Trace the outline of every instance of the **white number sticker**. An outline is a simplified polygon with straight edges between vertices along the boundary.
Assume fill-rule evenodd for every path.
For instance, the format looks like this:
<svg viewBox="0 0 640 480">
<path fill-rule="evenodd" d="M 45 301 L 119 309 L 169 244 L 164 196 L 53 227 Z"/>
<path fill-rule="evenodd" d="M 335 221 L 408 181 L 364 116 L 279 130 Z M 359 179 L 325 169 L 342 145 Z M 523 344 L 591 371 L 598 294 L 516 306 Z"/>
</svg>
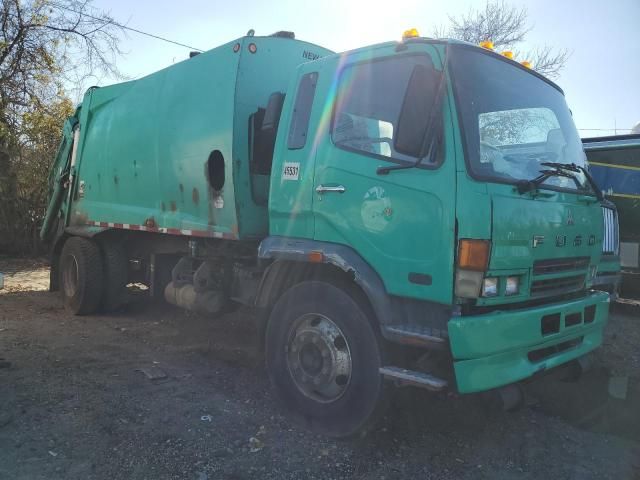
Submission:
<svg viewBox="0 0 640 480">
<path fill-rule="evenodd" d="M 293 180 L 297 181 L 299 178 L 299 163 L 295 162 L 285 162 L 283 167 L 282 180 Z"/>
</svg>

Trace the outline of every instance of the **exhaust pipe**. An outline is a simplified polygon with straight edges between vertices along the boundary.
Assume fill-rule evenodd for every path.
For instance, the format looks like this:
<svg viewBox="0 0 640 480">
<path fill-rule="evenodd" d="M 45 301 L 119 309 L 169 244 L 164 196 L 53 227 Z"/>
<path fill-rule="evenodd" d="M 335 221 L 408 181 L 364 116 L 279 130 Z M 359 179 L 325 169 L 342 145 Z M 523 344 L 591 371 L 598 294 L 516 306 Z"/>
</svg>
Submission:
<svg viewBox="0 0 640 480">
<path fill-rule="evenodd" d="M 581 377 L 592 369 L 593 365 L 593 360 L 592 355 L 588 354 L 580 357 L 571 362 L 567 366 L 567 373 L 562 380 L 566 382 L 575 382 L 579 381 Z"/>
<path fill-rule="evenodd" d="M 492 408 L 509 412 L 514 412 L 524 405 L 524 393 L 521 385 L 517 383 L 507 385 L 485 392 L 484 398 L 488 405 Z"/>
<path fill-rule="evenodd" d="M 177 286 L 172 281 L 165 287 L 164 296 L 167 302 L 185 309 L 196 312 L 209 315 L 215 314 L 222 310 L 225 298 L 223 292 L 216 290 L 207 290 L 203 292 L 197 292 L 192 284 L 185 284 Z"/>
</svg>

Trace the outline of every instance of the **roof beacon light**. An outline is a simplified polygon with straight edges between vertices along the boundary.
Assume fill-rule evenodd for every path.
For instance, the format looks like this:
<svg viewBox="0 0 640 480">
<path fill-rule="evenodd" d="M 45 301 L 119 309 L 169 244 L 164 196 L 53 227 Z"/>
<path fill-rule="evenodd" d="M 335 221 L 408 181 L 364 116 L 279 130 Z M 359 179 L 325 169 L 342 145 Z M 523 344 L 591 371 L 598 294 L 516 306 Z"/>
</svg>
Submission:
<svg viewBox="0 0 640 480">
<path fill-rule="evenodd" d="M 412 38 L 416 38 L 420 36 L 418 30 L 415 28 L 410 28 L 412 29 L 405 30 L 402 37 L 404 41 L 404 39 Z"/>
<path fill-rule="evenodd" d="M 509 59 L 513 60 L 514 56 L 513 52 L 511 51 L 503 51 L 502 54 L 505 57 Z"/>
<path fill-rule="evenodd" d="M 522 61 L 521 64 L 522 65 L 527 68 L 531 69 L 532 67 L 532 63 L 529 61 Z"/>
<path fill-rule="evenodd" d="M 481 42 L 480 42 L 479 46 L 486 49 L 490 50 L 494 50 L 494 45 L 492 41 L 486 40 Z"/>
</svg>

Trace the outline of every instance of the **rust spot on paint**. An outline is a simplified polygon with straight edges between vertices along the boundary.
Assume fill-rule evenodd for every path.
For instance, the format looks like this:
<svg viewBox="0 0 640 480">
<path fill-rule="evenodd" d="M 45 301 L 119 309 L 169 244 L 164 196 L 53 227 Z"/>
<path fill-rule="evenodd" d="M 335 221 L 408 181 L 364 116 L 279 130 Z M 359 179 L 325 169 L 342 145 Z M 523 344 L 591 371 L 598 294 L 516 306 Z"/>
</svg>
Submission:
<svg viewBox="0 0 640 480">
<path fill-rule="evenodd" d="M 166 209 L 165 203 L 163 202 L 161 202 L 161 210 L 164 212 Z"/>
<path fill-rule="evenodd" d="M 176 203 L 175 201 L 171 201 L 170 204 L 170 209 L 173 213 L 174 212 L 177 210 Z"/>
<path fill-rule="evenodd" d="M 70 225 L 77 226 L 85 226 L 88 220 L 88 216 L 85 212 L 76 210 L 71 212 L 70 219 Z"/>
<path fill-rule="evenodd" d="M 193 203 L 197 205 L 199 202 L 199 193 L 198 189 L 194 187 L 192 191 L 192 197 Z"/>
<path fill-rule="evenodd" d="M 145 219 L 144 225 L 148 228 L 154 228 L 156 227 L 156 223 L 154 218 L 152 217 Z"/>
</svg>

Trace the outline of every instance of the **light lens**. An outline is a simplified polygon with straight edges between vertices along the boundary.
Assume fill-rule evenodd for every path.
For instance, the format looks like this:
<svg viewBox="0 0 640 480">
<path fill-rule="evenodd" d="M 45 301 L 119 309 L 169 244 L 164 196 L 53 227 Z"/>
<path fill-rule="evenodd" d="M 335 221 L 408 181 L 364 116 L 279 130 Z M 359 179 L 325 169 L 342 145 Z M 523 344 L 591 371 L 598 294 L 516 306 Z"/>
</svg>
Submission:
<svg viewBox="0 0 640 480">
<path fill-rule="evenodd" d="M 419 33 L 417 29 L 416 28 L 412 28 L 404 31 L 402 39 L 412 38 L 416 38 L 419 37 Z"/>
<path fill-rule="evenodd" d="M 257 47 L 255 43 L 251 43 L 248 45 L 248 49 L 250 53 L 255 54 L 257 51 Z"/>
<path fill-rule="evenodd" d="M 532 67 L 532 63 L 529 61 L 522 61 L 521 64 L 522 65 L 527 68 L 531 69 Z"/>
<path fill-rule="evenodd" d="M 479 46 L 486 49 L 492 50 L 494 49 L 494 45 L 492 41 L 486 40 L 481 42 L 480 42 Z"/>
<path fill-rule="evenodd" d="M 513 59 L 514 57 L 514 55 L 512 51 L 503 51 L 502 54 L 505 57 L 509 59 Z"/>
<path fill-rule="evenodd" d="M 511 276 L 506 279 L 505 295 L 509 296 L 510 295 L 517 295 L 519 292 L 519 277 L 517 276 Z"/>
<path fill-rule="evenodd" d="M 498 277 L 488 277 L 483 280 L 482 295 L 484 297 L 494 297 L 498 295 Z"/>
<path fill-rule="evenodd" d="M 461 239 L 459 243 L 458 258 L 458 268 L 483 272 L 486 270 L 488 263 L 490 246 L 490 242 L 486 240 L 465 239 Z"/>
<path fill-rule="evenodd" d="M 459 270 L 456 272 L 455 291 L 455 295 L 460 298 L 478 298 L 483 282 L 483 273 L 479 272 L 464 270 Z"/>
</svg>

